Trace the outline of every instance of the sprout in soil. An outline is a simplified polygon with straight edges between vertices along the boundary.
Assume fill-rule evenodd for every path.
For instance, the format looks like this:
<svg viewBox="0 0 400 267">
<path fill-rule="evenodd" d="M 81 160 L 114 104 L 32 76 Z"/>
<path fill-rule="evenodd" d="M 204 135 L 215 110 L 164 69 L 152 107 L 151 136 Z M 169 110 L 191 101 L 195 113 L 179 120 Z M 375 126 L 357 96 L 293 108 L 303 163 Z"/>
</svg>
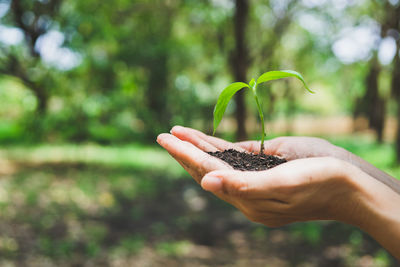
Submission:
<svg viewBox="0 0 400 267">
<path fill-rule="evenodd" d="M 290 77 L 296 77 L 302 82 L 304 86 L 310 93 L 315 93 L 309 89 L 304 80 L 301 74 L 295 71 L 289 70 L 283 70 L 279 71 L 271 71 L 263 73 L 257 80 L 253 79 L 248 84 L 241 82 L 237 82 L 233 83 L 228 86 L 221 92 L 214 110 L 214 124 L 213 135 L 221 121 L 229 101 L 233 96 L 238 91 L 243 88 L 248 88 L 252 91 L 257 107 L 261 123 L 262 129 L 260 155 L 263 153 L 265 135 L 266 135 L 264 127 L 264 117 L 262 107 L 259 100 L 257 93 L 257 89 L 258 85 L 264 82 Z"/>
</svg>

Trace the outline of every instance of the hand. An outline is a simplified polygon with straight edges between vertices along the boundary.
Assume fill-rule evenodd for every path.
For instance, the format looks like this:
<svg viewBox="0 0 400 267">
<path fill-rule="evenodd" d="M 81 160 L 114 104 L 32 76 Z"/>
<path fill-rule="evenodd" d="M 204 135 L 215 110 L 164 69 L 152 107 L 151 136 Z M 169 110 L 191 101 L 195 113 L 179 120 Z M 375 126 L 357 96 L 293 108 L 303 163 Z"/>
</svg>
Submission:
<svg viewBox="0 0 400 267">
<path fill-rule="evenodd" d="M 383 183 L 400 195 L 400 181 L 387 174 L 361 158 L 340 147 L 334 145 L 323 139 L 312 137 L 278 137 L 265 142 L 264 147 L 264 153 L 267 154 L 283 157 L 289 161 L 302 158 L 321 157 L 333 157 L 347 162 L 359 168 L 372 177 Z M 206 135 L 196 130 L 180 126 L 176 126 L 171 131 L 172 134 L 180 139 L 191 143 L 203 151 L 210 151 L 223 150 L 233 148 L 239 151 L 245 151 L 253 153 L 259 153 L 260 146 L 260 142 L 256 141 L 248 141 L 236 143 L 232 143 L 218 138 Z"/>
<path fill-rule="evenodd" d="M 303 158 L 331 156 L 346 160 L 345 150 L 332 144 L 324 139 L 312 137 L 279 137 L 268 140 L 264 143 L 264 153 L 266 154 L 278 156 L 291 160 Z M 241 151 L 245 151 L 251 153 L 259 153 L 260 149 L 260 141 L 249 141 L 233 143 L 214 137 L 206 135 L 203 133 L 187 127 L 176 126 L 172 128 L 171 133 L 172 134 L 180 139 L 191 143 L 201 150 L 209 152 L 219 150 L 221 151 L 232 148 Z"/>
<path fill-rule="evenodd" d="M 266 219 L 262 223 L 269 225 L 279 225 L 295 221 L 318 219 L 331 219 L 327 207 L 331 205 L 331 200 L 338 194 L 343 195 L 342 189 L 349 190 L 349 186 L 338 187 L 338 191 L 332 191 L 329 185 L 344 181 L 335 169 L 335 174 L 327 172 L 328 163 L 336 166 L 339 161 L 332 158 L 321 158 L 296 160 L 264 172 L 247 172 L 235 171 L 228 165 L 222 161 L 203 152 L 208 151 L 224 150 L 232 148 L 242 151 L 252 152 L 254 148 L 258 148 L 258 142 L 231 143 L 202 133 L 193 129 L 177 126 L 171 130 L 172 135 L 168 134 L 161 134 L 157 140 L 192 176 L 205 189 L 211 191 L 238 208 L 252 220 Z M 266 151 L 277 155 L 294 157 L 290 151 L 296 144 L 296 138 L 278 138 L 267 142 Z M 321 139 L 313 138 L 299 138 L 303 140 L 302 145 L 309 146 L 311 142 L 318 143 L 328 146 L 331 144 Z M 285 216 L 275 217 L 269 215 L 285 209 Z M 342 197 L 342 201 L 332 201 L 337 205 L 349 200 Z M 252 192 L 247 185 L 255 187 Z M 255 212 L 258 207 L 259 215 Z M 291 142 L 284 143 L 285 139 Z M 248 194 L 250 199 L 245 198 Z M 350 205 L 343 205 L 350 208 Z M 260 208 L 265 207 L 266 211 Z M 339 170 L 344 168 L 339 166 Z M 253 200 L 256 195 L 257 199 Z"/>
<path fill-rule="evenodd" d="M 203 188 L 212 192 L 222 199 L 232 204 L 242 211 L 251 220 L 263 223 L 270 226 L 277 226 L 297 221 L 324 219 L 334 219 L 355 225 L 366 231 L 400 260 L 400 248 L 398 244 L 400 237 L 400 196 L 386 183 L 381 183 L 381 171 L 361 160 L 354 165 L 339 159 L 330 157 L 315 157 L 320 155 L 318 151 L 336 151 L 335 150 L 317 149 L 326 146 L 330 148 L 330 144 L 319 139 L 307 139 L 305 143 L 309 141 L 320 144 L 307 153 L 306 149 L 297 148 L 306 153 L 298 153 L 289 149 L 297 144 L 288 145 L 293 139 L 278 138 L 267 142 L 266 151 L 278 155 L 284 156 L 292 160 L 269 170 L 260 172 L 248 172 L 236 171 L 222 161 L 203 152 L 234 148 L 238 150 L 256 151 L 254 147 L 257 142 L 232 143 L 210 136 L 189 128 L 179 127 L 174 127 L 169 134 L 161 134 L 157 140 L 193 177 Z M 364 172 L 361 167 L 370 171 Z M 302 157 L 314 157 L 300 159 Z M 356 164 L 361 165 L 359 169 Z"/>
<path fill-rule="evenodd" d="M 168 134 L 161 134 L 157 140 L 191 175 L 203 188 L 212 192 L 238 208 L 252 220 L 261 222 L 270 226 L 275 226 L 299 220 L 329 218 L 321 212 L 326 211 L 326 207 L 333 196 L 329 192 L 329 186 L 317 187 L 324 181 L 328 183 L 334 183 L 340 180 L 339 176 L 329 180 L 330 176 L 326 175 L 313 180 L 311 185 L 310 175 L 315 172 L 319 174 L 327 174 L 325 165 L 317 162 L 331 162 L 335 159 L 323 159 L 315 160 L 307 159 L 294 161 L 289 164 L 285 164 L 263 172 L 246 172 L 236 171 L 222 161 L 205 153 L 204 151 L 224 150 L 232 148 L 242 151 L 251 151 L 252 147 L 247 144 L 256 144 L 256 142 L 235 144 L 207 135 L 195 130 L 178 126 L 171 130 L 172 135 Z M 276 212 L 281 213 L 285 210 L 284 217 Z"/>
<path fill-rule="evenodd" d="M 219 195 L 223 195 L 226 201 L 235 206 L 251 220 L 272 227 L 276 227 L 294 222 L 316 220 L 335 220 L 354 225 L 368 233 L 400 260 L 400 196 L 385 185 L 353 165 L 338 159 L 329 157 L 317 157 L 313 158 L 294 160 L 265 171 L 255 172 L 246 172 L 231 170 L 219 170 L 208 173 L 200 182 L 203 188 Z"/>
<path fill-rule="evenodd" d="M 349 177 L 360 171 L 350 164 L 334 158 L 324 157 L 294 160 L 265 171 L 250 171 L 246 172 L 233 170 L 219 170 L 210 172 L 204 176 L 201 182 L 202 188 L 220 195 L 225 195 L 225 199 L 236 207 L 252 221 L 264 224 L 270 227 L 275 227 L 298 221 L 321 220 L 338 220 L 357 225 L 357 219 L 365 216 L 360 216 L 358 208 L 364 204 L 359 188 L 360 180 L 356 182 Z M 368 182 L 367 178 L 363 176 L 364 181 Z"/>
<path fill-rule="evenodd" d="M 277 156 L 282 157 L 289 161 L 302 158 L 323 157 L 333 157 L 347 162 L 359 168 L 366 173 L 384 184 L 400 195 L 400 181 L 391 176 L 359 157 L 340 147 L 334 145 L 324 139 L 312 137 L 278 137 L 264 142 L 264 153 Z M 213 137 L 208 136 L 195 130 L 189 128 L 177 127 L 174 132 L 175 126 L 172 131 L 175 135 L 194 144 L 201 144 L 198 139 L 214 143 L 213 147 L 202 145 L 198 146 L 203 149 L 216 149 L 223 150 L 229 148 L 234 148 L 240 151 L 245 151 L 259 154 L 260 146 L 260 141 L 248 141 L 236 143 L 232 143 Z"/>
<path fill-rule="evenodd" d="M 386 185 L 400 195 L 400 181 L 391 176 L 359 157 L 340 147 L 334 145 L 323 139 L 312 137 L 279 137 L 267 141 L 264 145 L 264 153 L 278 156 L 286 158 L 288 161 L 296 159 L 318 157 L 333 157 L 347 162 L 357 167 L 374 178 Z M 259 151 L 259 142 L 253 141 L 247 141 L 234 144 L 248 151 L 256 153 Z"/>
</svg>

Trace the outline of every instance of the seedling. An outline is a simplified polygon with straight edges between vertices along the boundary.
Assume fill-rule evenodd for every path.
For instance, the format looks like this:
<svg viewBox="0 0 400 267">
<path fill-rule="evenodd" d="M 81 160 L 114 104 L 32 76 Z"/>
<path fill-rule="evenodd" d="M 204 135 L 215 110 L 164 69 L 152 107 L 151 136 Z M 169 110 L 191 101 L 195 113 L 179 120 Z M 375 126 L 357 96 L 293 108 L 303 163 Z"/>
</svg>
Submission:
<svg viewBox="0 0 400 267">
<path fill-rule="evenodd" d="M 283 78 L 292 77 L 296 77 L 302 82 L 304 86 L 310 93 L 315 93 L 309 89 L 304 80 L 301 74 L 295 71 L 289 70 L 283 70 L 279 71 L 271 71 L 263 73 L 257 80 L 253 79 L 248 84 L 241 82 L 237 82 L 233 83 L 228 86 L 221 92 L 214 110 L 214 114 L 213 135 L 215 132 L 222 119 L 229 101 L 234 95 L 237 92 L 243 88 L 248 88 L 252 91 L 257 107 L 261 123 L 262 129 L 261 141 L 260 154 L 264 153 L 263 152 L 264 146 L 264 140 L 266 135 L 265 131 L 263 110 L 257 94 L 257 88 L 259 84 L 269 81 Z"/>
</svg>

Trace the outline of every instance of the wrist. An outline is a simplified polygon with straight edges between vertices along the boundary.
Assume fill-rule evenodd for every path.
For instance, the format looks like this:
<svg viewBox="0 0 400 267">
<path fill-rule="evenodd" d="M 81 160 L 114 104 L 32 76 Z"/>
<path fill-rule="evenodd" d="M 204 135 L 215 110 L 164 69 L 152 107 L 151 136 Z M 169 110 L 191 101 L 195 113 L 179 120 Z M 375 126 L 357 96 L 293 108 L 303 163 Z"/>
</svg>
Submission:
<svg viewBox="0 0 400 267">
<path fill-rule="evenodd" d="M 364 221 L 368 221 L 367 217 L 369 216 L 370 212 L 368 207 L 369 197 L 368 191 L 364 188 L 365 184 L 357 178 L 361 172 L 358 168 L 344 160 L 334 156 L 331 156 L 330 169 L 325 168 L 329 176 L 335 177 L 336 183 L 335 189 L 336 195 L 330 209 L 330 214 L 332 214 L 332 219 L 360 227 L 360 229 Z"/>
<path fill-rule="evenodd" d="M 350 171 L 346 173 L 346 181 L 350 184 L 354 190 L 350 198 L 351 202 L 354 203 L 353 208 L 342 221 L 356 226 L 370 235 L 389 251 L 394 255 L 400 255 L 400 204 L 400 195 L 396 193 L 384 184 L 357 168 L 353 166 Z"/>
<path fill-rule="evenodd" d="M 376 217 L 376 212 L 378 209 L 379 204 L 375 198 L 375 195 L 379 192 L 374 192 L 374 186 L 377 190 L 379 188 L 382 190 L 375 180 L 371 178 L 357 167 L 351 164 L 352 163 L 345 162 L 346 167 L 342 169 L 344 178 L 348 188 L 350 189 L 349 192 L 348 202 L 349 204 L 345 219 L 347 223 L 357 226 L 363 229 L 370 228 L 369 224 L 371 223 L 370 218 Z"/>
</svg>

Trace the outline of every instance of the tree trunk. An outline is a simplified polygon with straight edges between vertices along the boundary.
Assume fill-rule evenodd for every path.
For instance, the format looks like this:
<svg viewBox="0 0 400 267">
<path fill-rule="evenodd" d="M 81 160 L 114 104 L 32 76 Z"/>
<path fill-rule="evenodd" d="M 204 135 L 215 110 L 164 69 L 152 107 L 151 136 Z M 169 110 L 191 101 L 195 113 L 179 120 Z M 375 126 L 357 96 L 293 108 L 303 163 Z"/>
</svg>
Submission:
<svg viewBox="0 0 400 267">
<path fill-rule="evenodd" d="M 375 57 L 371 62 L 370 69 L 366 81 L 367 92 L 366 95 L 367 99 L 367 103 L 366 110 L 370 128 L 376 132 L 377 136 L 377 141 L 381 143 L 383 139 L 383 133 L 385 114 L 385 100 L 380 96 L 379 91 L 378 79 L 380 71 L 379 62 Z"/>
<path fill-rule="evenodd" d="M 246 45 L 246 33 L 245 35 L 247 21 L 248 19 L 249 5 L 248 0 L 236 0 L 236 5 L 234 21 L 235 49 L 233 53 L 232 62 L 232 70 L 235 81 L 247 82 L 247 73 L 249 61 L 248 51 Z M 235 97 L 236 105 L 236 115 L 235 113 L 237 128 L 237 134 L 236 136 L 237 140 L 243 140 L 247 139 L 247 134 L 245 125 L 246 117 L 245 97 L 244 90 L 242 90 L 237 93 Z"/>
<path fill-rule="evenodd" d="M 396 51 L 393 64 L 392 75 L 391 92 L 392 96 L 395 100 L 397 105 L 397 131 L 395 141 L 396 159 L 399 164 L 400 162 L 400 55 L 399 57 L 400 49 L 400 39 L 397 38 L 396 45 Z M 391 14 L 390 18 L 384 28 L 384 33 L 389 32 L 389 29 L 396 29 L 398 33 L 400 30 L 400 5 L 398 5 L 393 9 L 389 9 Z"/>
<path fill-rule="evenodd" d="M 147 104 L 148 110 L 151 114 L 150 120 L 147 124 L 150 128 L 148 132 L 152 135 L 151 138 L 154 138 L 157 133 L 161 131 L 169 130 L 170 124 L 171 115 L 168 109 L 167 101 L 168 95 L 168 68 L 167 63 L 168 57 L 166 53 L 164 53 L 158 57 L 156 62 L 152 65 L 151 70 L 147 92 Z"/>
<path fill-rule="evenodd" d="M 45 115 L 47 111 L 48 99 L 49 98 L 47 93 L 45 89 L 39 85 L 35 85 L 31 87 L 31 88 L 35 95 L 37 99 L 37 105 L 36 112 L 40 115 Z"/>
<path fill-rule="evenodd" d="M 30 89 L 35 96 L 37 100 L 37 105 L 36 112 L 40 115 L 44 115 L 47 110 L 47 106 L 49 98 L 48 86 L 47 85 L 45 79 L 41 79 L 37 81 L 33 81 L 30 77 L 28 73 L 27 69 L 19 59 L 13 54 L 9 54 L 5 65 L 0 69 L 0 73 L 8 75 L 13 76 L 21 80 L 28 89 Z M 35 65 L 40 63 L 39 59 L 37 57 Z M 46 79 L 50 79 L 48 76 Z"/>
<path fill-rule="evenodd" d="M 400 59 L 398 54 L 397 52 L 394 60 L 394 64 L 392 72 L 392 77 L 391 92 L 397 104 L 397 131 L 395 143 L 396 153 L 397 162 L 400 162 Z M 398 46 L 399 48 L 399 43 Z"/>
<path fill-rule="evenodd" d="M 168 131 L 171 127 L 171 112 L 169 108 L 168 96 L 170 87 L 168 83 L 169 79 L 169 72 L 168 63 L 171 52 L 167 45 L 163 45 L 163 47 L 156 49 L 156 55 L 149 57 L 145 65 L 149 71 L 149 79 L 146 90 L 146 97 L 145 102 L 146 110 L 141 111 L 145 122 L 145 127 L 146 137 L 150 140 L 154 140 L 158 133 Z M 149 38 L 155 38 L 159 44 L 167 44 L 171 37 L 172 19 L 173 18 L 171 9 L 166 4 L 165 8 L 166 16 L 157 20 L 157 23 L 152 30 L 154 35 L 158 37 L 149 36 Z"/>
<path fill-rule="evenodd" d="M 397 99 L 398 104 L 397 105 L 397 133 L 395 138 L 395 142 L 396 160 L 399 164 L 400 162 L 400 101 L 398 100 Z"/>
<path fill-rule="evenodd" d="M 365 84 L 366 90 L 364 96 L 356 100 L 356 104 L 353 113 L 355 119 L 360 116 L 365 116 L 367 119 L 369 124 L 369 128 L 373 129 L 376 133 L 378 142 L 382 142 L 383 138 L 383 133 L 385 116 L 385 112 L 386 102 L 384 98 L 380 96 L 379 92 L 379 88 L 378 81 L 380 70 L 379 62 L 375 56 L 370 62 L 370 68 L 365 80 Z"/>
</svg>

